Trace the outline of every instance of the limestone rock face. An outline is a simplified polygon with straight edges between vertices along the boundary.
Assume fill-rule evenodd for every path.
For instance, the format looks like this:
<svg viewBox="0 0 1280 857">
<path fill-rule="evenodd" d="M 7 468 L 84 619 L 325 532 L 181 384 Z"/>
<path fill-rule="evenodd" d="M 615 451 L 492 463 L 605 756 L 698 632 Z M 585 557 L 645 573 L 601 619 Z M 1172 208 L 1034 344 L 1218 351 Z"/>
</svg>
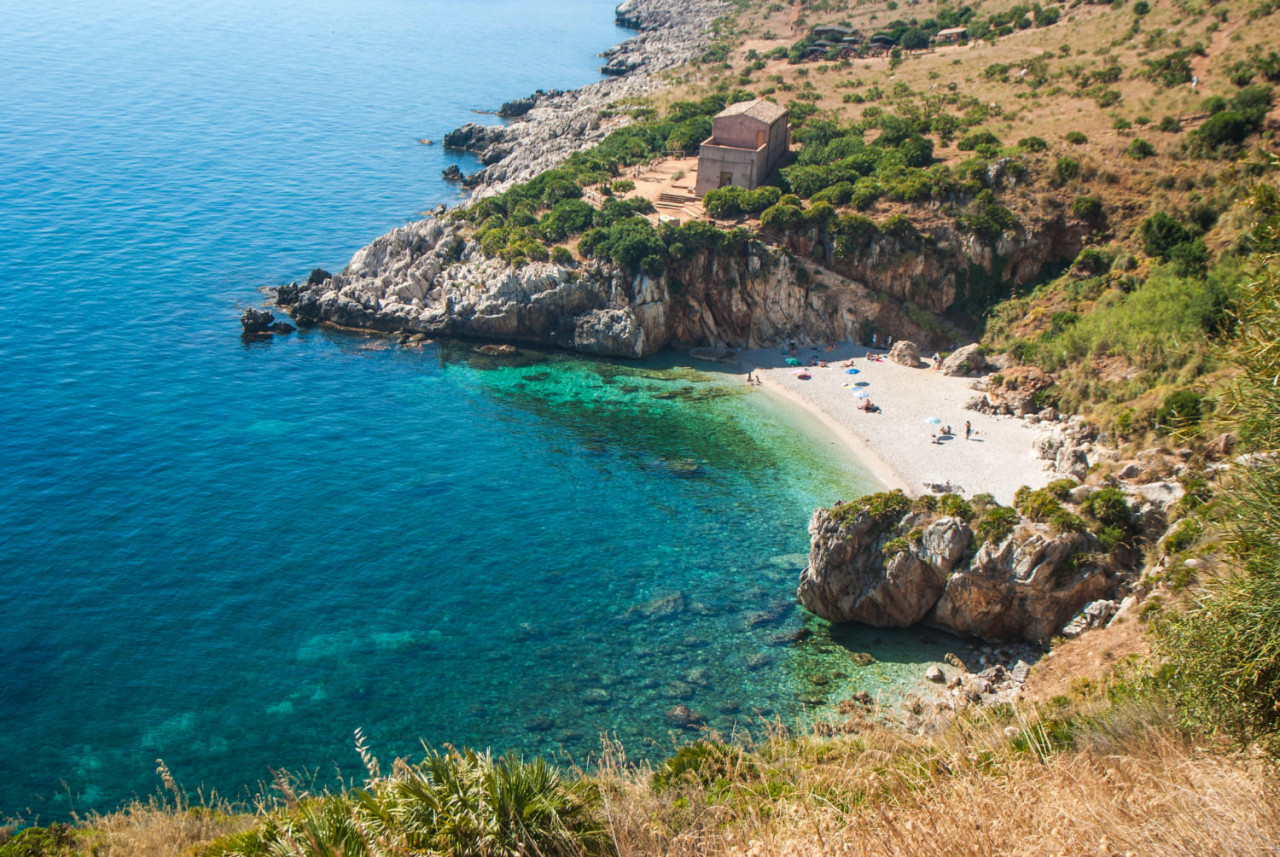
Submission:
<svg viewBox="0 0 1280 857">
<path fill-rule="evenodd" d="M 907 340 L 901 340 L 894 343 L 888 355 L 889 360 L 902 365 L 914 368 L 920 366 L 920 353 L 919 348 L 914 342 Z"/>
<path fill-rule="evenodd" d="M 864 511 L 849 526 L 838 523 L 825 508 L 815 511 L 810 523 L 811 545 L 810 563 L 800 577 L 799 600 L 809 610 L 832 621 L 855 621 L 878 626 L 907 626 L 923 620 L 942 593 L 947 576 L 969 542 L 972 533 L 962 520 L 946 517 L 927 526 L 920 542 L 886 559 L 882 549 L 891 534 L 878 532 L 872 517 Z"/>
<path fill-rule="evenodd" d="M 1117 576 L 1092 533 L 1055 534 L 1049 527 L 1025 521 L 999 544 L 986 543 L 970 556 L 972 529 L 960 518 L 944 517 L 919 527 L 919 516 L 910 514 L 888 530 L 864 511 L 840 524 L 827 509 L 818 509 L 810 521 L 811 549 L 809 566 L 801 573 L 797 596 L 804 607 L 829 621 L 903 627 L 923 621 L 960 634 L 998 640 L 1046 644 L 1076 612 L 1114 587 Z M 884 551 L 893 542 L 889 557 Z"/>
<path fill-rule="evenodd" d="M 1074 554 L 1094 555 L 1099 549 L 1095 537 L 1086 533 L 1054 534 L 1037 530 L 1024 538 L 1009 538 L 999 545 L 983 544 L 967 568 L 958 571 L 950 579 L 929 620 L 959 633 L 994 639 L 1047 643 L 1084 604 L 1101 597 L 1113 581 L 1109 567 L 1103 562 L 1071 562 Z"/>
<path fill-rule="evenodd" d="M 973 374 L 982 371 L 986 365 L 986 360 L 981 350 L 981 346 L 976 343 L 964 346 L 950 354 L 942 364 L 941 370 L 945 375 L 952 376 Z"/>
</svg>

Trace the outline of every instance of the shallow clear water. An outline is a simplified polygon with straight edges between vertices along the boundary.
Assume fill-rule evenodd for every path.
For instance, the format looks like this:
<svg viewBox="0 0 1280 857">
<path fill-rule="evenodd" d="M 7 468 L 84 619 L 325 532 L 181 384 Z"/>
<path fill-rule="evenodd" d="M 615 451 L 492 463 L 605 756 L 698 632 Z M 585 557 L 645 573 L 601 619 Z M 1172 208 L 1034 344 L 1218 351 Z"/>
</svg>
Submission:
<svg viewBox="0 0 1280 857">
<path fill-rule="evenodd" d="M 607 731 L 638 755 L 662 755 L 672 744 L 664 712 L 683 702 L 723 729 L 764 716 L 789 721 L 858 687 L 895 694 L 944 651 L 949 639 L 928 632 L 832 631 L 793 606 L 810 508 L 873 486 L 829 438 L 710 367 L 605 362 L 532 352 L 497 360 L 461 344 L 411 351 L 324 330 L 249 345 L 238 339 L 239 310 L 262 302 L 258 288 L 300 277 L 315 264 L 335 270 L 368 239 L 455 195 L 438 177 L 450 155 L 421 144 L 514 96 L 596 80 L 599 51 L 626 35 L 612 26 L 612 0 L 567 0 L 534 6 L 512 0 L 182 4 L 171 2 L 0 3 L 7 41 L 0 68 L 0 586 L 0 813 L 31 807 L 44 818 L 111 806 L 155 790 L 154 760 L 163 757 L 183 784 L 239 795 L 278 768 L 355 774 L 352 730 L 362 726 L 381 757 L 415 752 L 420 740 L 587 756 Z M 877 664 L 853 668 L 847 651 L 871 651 Z"/>
</svg>

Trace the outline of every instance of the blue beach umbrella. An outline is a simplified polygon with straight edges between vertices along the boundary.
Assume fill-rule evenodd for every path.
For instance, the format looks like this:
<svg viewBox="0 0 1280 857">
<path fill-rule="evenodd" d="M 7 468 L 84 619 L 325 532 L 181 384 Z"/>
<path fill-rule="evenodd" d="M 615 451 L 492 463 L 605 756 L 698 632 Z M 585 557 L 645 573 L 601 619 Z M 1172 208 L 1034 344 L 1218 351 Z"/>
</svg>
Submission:
<svg viewBox="0 0 1280 857">
<path fill-rule="evenodd" d="M 859 399 L 865 399 L 869 398 L 869 393 L 865 390 L 859 389 L 854 391 L 853 396 Z"/>
<path fill-rule="evenodd" d="M 927 424 L 936 425 L 941 424 L 942 420 L 936 417 L 931 416 L 924 419 L 924 422 Z"/>
<path fill-rule="evenodd" d="M 846 370 L 846 374 L 853 375 L 860 374 L 860 370 L 856 368 L 850 368 Z"/>
</svg>

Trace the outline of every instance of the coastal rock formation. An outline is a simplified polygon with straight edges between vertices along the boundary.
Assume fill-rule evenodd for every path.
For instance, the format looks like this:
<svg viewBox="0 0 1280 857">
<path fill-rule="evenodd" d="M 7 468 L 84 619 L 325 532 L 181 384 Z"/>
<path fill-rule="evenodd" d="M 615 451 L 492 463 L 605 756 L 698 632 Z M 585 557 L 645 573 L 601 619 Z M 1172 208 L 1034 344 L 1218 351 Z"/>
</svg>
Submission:
<svg viewBox="0 0 1280 857">
<path fill-rule="evenodd" d="M 1020 537 L 1016 534 L 998 545 L 984 544 L 965 569 L 958 570 L 949 581 L 930 618 L 930 622 L 963 634 L 972 634 L 985 639 L 1008 640 L 1019 639 L 1046 644 L 1084 604 L 1101 596 L 1114 581 L 1107 563 L 1098 559 L 1098 540 L 1089 533 L 1053 534 L 1043 525 Z"/>
<path fill-rule="evenodd" d="M 818 509 L 810 521 L 811 549 L 810 564 L 801 575 L 798 598 L 805 607 L 832 621 L 854 621 L 882 627 L 908 626 L 923 620 L 941 597 L 949 574 L 972 537 L 968 527 L 957 518 L 944 518 L 927 526 L 920 540 L 886 558 L 884 550 L 889 534 L 879 533 L 874 516 L 864 510 L 849 524 L 841 524 L 825 509 Z"/>
<path fill-rule="evenodd" d="M 802 572 L 797 593 L 802 606 L 830 621 L 901 627 L 923 622 L 958 633 L 989 639 L 1045 644 L 1086 604 L 1115 589 L 1119 579 L 1112 562 L 1101 549 L 1096 537 L 1087 532 L 1056 533 L 1047 525 L 1023 520 L 998 542 L 988 541 L 973 549 L 974 532 L 961 518 L 946 516 L 931 520 L 923 513 L 911 512 L 889 526 L 868 511 L 836 514 L 827 509 L 817 509 L 810 522 L 811 550 L 809 566 Z"/>
<path fill-rule="evenodd" d="M 668 346 L 759 347 L 793 339 L 806 342 L 855 339 L 862 321 L 875 321 L 886 308 L 869 290 L 845 281 L 837 289 L 797 273 L 795 261 L 755 243 L 738 257 L 703 252 L 672 262 L 661 276 L 633 275 L 611 264 L 600 262 L 558 264 L 539 261 L 517 268 L 486 256 L 460 225 L 431 217 L 392 231 L 356 253 L 343 272 L 320 282 L 295 283 L 277 288 L 277 304 L 288 310 L 300 325 L 329 324 L 355 328 L 548 345 L 601 355 L 644 357 Z"/>
<path fill-rule="evenodd" d="M 250 308 L 245 310 L 241 317 L 242 333 L 245 337 L 266 336 L 273 334 L 285 334 L 293 332 L 295 328 L 291 325 L 282 321 L 276 321 L 272 312 Z"/>
</svg>

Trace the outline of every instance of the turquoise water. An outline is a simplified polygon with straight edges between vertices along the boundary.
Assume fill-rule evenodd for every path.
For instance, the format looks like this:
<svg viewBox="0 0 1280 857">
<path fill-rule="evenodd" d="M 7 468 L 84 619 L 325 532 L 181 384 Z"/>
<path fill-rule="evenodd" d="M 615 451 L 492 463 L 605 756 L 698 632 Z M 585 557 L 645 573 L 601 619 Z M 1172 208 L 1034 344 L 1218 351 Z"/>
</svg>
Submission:
<svg viewBox="0 0 1280 857">
<path fill-rule="evenodd" d="M 534 6 L 512 0 L 182 4 L 168 2 L 0 3 L 7 40 L 0 64 L 0 488 L 0 815 L 31 809 L 47 821 L 153 793 L 155 760 L 162 757 L 184 785 L 242 797 L 280 768 L 313 772 L 322 784 L 359 772 L 351 732 L 361 726 L 383 758 L 446 742 L 585 758 L 613 733 L 636 755 L 663 755 L 673 742 L 664 712 L 682 702 L 722 730 L 770 716 L 789 722 L 853 689 L 896 690 L 947 647 L 944 636 L 831 629 L 796 610 L 793 597 L 811 507 L 866 490 L 871 477 L 839 456 L 836 444 L 731 377 L 662 360 L 629 365 L 532 352 L 498 360 L 460 344 L 409 351 L 370 339 L 319 330 L 248 345 L 237 336 L 240 309 L 261 303 L 260 288 L 300 277 L 317 264 L 336 270 L 365 241 L 455 194 L 438 176 L 452 156 L 421 144 L 511 97 L 597 79 L 598 52 L 626 35 L 612 25 L 612 1 L 570 0 Z M 856 669 L 848 651 L 871 651 L 879 663 Z"/>
</svg>

